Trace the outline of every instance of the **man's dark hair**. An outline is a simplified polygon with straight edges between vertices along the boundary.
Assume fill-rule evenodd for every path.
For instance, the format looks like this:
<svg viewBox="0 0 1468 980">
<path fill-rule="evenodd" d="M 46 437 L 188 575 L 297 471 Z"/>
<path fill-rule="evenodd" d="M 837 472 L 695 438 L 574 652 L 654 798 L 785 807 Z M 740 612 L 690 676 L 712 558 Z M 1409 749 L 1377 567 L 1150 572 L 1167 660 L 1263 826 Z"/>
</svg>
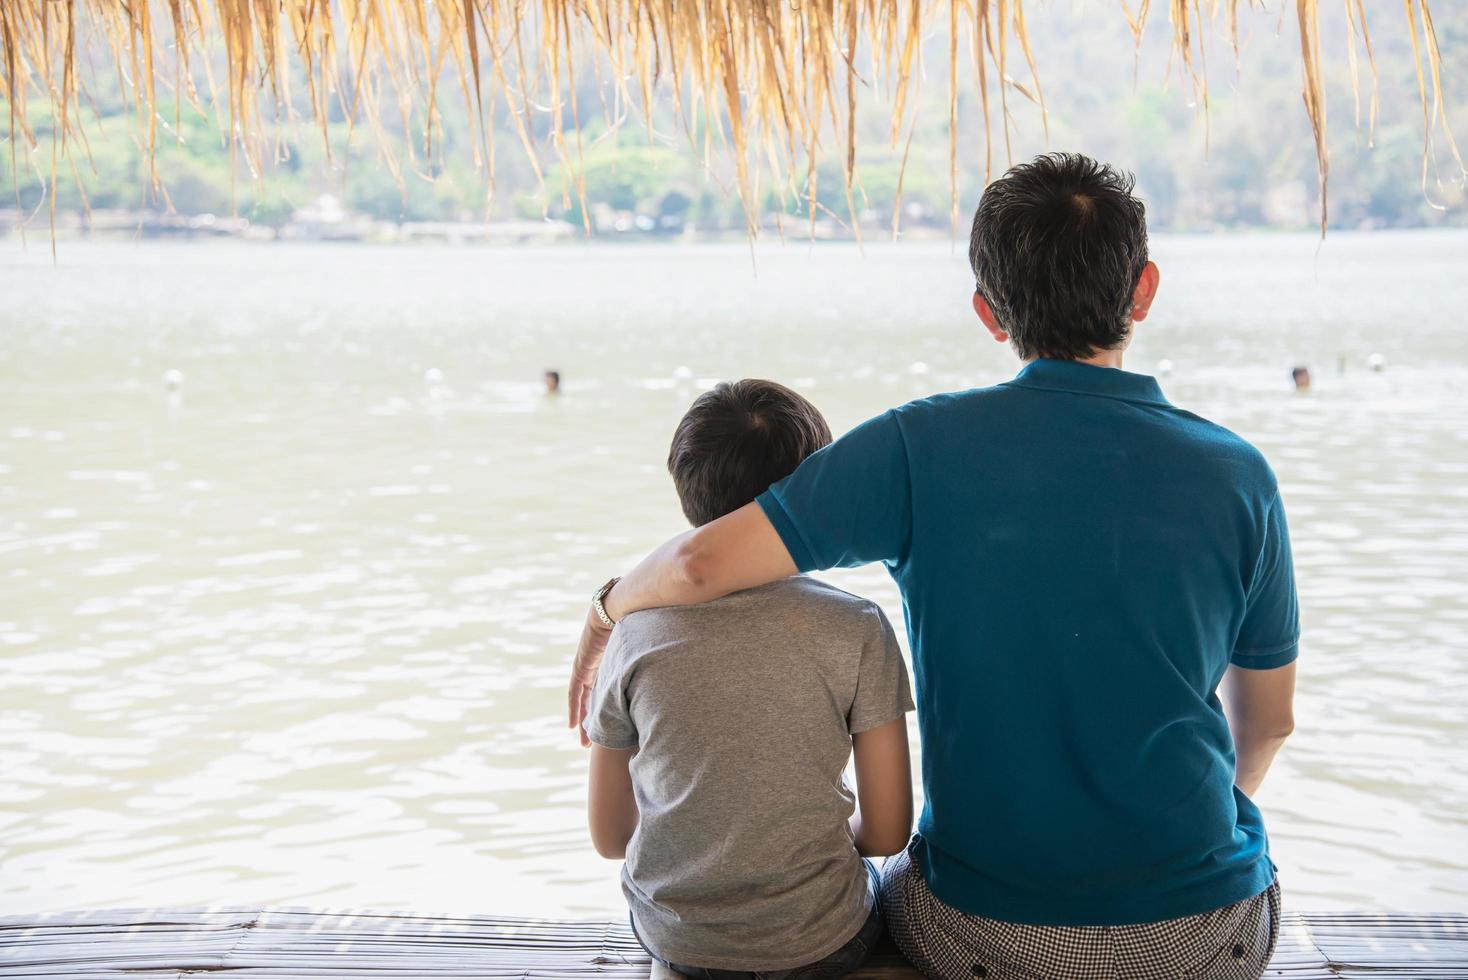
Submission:
<svg viewBox="0 0 1468 980">
<path fill-rule="evenodd" d="M 1134 289 L 1148 260 L 1144 204 L 1132 194 L 1136 178 L 1079 154 L 1054 152 L 1016 166 L 988 186 L 974 215 L 969 256 L 978 289 L 1022 358 L 1080 359 L 1123 346 L 1128 334 Z"/>
<path fill-rule="evenodd" d="M 792 473 L 807 456 L 831 442 L 831 433 L 823 416 L 809 401 L 787 387 L 768 381 L 750 379 L 721 383 L 697 397 L 675 430 L 667 461 L 685 517 L 698 527 L 748 504 L 773 483 Z"/>
</svg>

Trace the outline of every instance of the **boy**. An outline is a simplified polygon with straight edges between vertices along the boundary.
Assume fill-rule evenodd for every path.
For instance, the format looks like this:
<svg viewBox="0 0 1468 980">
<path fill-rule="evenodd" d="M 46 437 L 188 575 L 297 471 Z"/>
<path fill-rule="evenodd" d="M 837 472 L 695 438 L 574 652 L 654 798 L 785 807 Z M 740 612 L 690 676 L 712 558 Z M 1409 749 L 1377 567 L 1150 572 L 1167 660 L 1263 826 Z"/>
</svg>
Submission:
<svg viewBox="0 0 1468 980">
<path fill-rule="evenodd" d="M 593 844 L 604 858 L 626 858 L 622 878 L 634 929 L 653 957 L 676 972 L 709 980 L 840 975 L 859 967 L 884 930 L 875 898 L 875 869 L 862 856 L 891 855 L 906 846 L 911 828 L 912 800 L 905 716 L 913 707 L 906 671 L 892 628 L 876 604 L 799 575 L 698 606 L 647 610 L 628 616 L 612 633 L 584 727 L 592 746 L 588 813 Z M 697 398 L 675 431 L 668 461 L 684 513 L 695 527 L 742 507 L 832 439 L 821 413 L 797 393 L 769 381 L 745 380 L 721 384 Z M 858 795 L 848 790 L 842 775 L 854 750 Z"/>
</svg>

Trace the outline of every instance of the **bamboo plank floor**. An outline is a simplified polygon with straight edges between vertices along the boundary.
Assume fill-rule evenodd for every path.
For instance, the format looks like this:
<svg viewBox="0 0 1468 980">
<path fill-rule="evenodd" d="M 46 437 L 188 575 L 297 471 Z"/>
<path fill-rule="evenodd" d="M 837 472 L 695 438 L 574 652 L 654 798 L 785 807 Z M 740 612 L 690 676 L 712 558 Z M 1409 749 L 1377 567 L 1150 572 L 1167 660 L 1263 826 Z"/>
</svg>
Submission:
<svg viewBox="0 0 1468 980">
<path fill-rule="evenodd" d="M 213 910 L 113 910 L 0 917 L 0 977 L 174 980 L 217 972 L 247 980 L 290 978 L 477 978 L 515 980 L 649 977 L 650 963 L 624 923 L 491 917 L 436 917 L 378 912 L 325 912 L 306 909 L 221 909 Z M 1286 913 L 1278 950 L 1267 976 L 1287 980 L 1409 980 L 1468 980 L 1468 915 L 1415 915 L 1348 913 Z M 919 976 L 889 947 L 852 978 L 859 980 L 910 980 Z"/>
</svg>

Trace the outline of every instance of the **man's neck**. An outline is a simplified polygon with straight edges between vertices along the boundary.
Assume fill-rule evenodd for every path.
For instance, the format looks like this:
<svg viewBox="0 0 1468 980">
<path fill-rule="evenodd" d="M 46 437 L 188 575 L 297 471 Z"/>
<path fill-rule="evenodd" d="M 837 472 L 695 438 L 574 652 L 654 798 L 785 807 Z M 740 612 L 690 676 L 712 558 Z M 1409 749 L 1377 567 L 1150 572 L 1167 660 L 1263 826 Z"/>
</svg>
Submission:
<svg viewBox="0 0 1468 980">
<path fill-rule="evenodd" d="M 1124 350 L 1107 350 L 1086 358 L 1077 358 L 1073 359 L 1075 363 L 1087 364 L 1093 366 L 1122 369 Z M 1025 360 L 1026 365 L 1038 359 L 1033 357 Z"/>
<path fill-rule="evenodd" d="M 1089 364 L 1095 366 L 1122 369 L 1124 350 L 1107 350 L 1088 358 L 1077 359 L 1079 363 Z"/>
</svg>

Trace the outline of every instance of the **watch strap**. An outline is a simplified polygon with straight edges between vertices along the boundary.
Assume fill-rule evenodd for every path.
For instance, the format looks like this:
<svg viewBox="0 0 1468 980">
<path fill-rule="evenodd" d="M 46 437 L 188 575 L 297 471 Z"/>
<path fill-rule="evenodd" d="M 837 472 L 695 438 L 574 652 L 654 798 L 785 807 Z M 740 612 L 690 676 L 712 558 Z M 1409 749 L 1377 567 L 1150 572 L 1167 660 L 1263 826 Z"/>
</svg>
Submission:
<svg viewBox="0 0 1468 980">
<path fill-rule="evenodd" d="M 604 605 L 604 599 L 621 577 L 613 577 L 597 590 L 592 599 L 593 610 L 602 623 L 608 628 L 614 628 L 617 622 L 611 618 Z"/>
</svg>

